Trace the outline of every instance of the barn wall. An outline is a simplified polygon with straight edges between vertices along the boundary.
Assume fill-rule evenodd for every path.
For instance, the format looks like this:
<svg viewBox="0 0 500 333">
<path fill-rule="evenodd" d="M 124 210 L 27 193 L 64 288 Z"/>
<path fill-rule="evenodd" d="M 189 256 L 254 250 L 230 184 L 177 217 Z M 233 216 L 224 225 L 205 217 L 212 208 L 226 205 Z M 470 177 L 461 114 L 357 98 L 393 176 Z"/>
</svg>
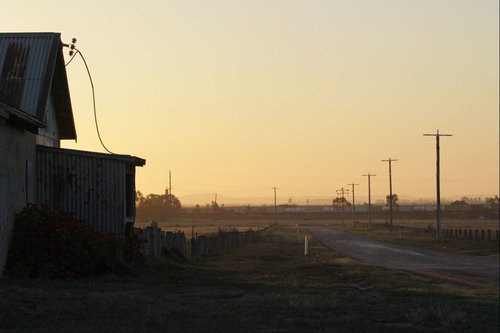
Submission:
<svg viewBox="0 0 500 333">
<path fill-rule="evenodd" d="M 102 232 L 114 234 L 122 234 L 124 230 L 125 216 L 125 179 L 126 163 L 117 159 L 101 157 L 91 153 L 87 154 L 81 152 L 56 149 L 37 146 L 37 203 L 62 212 L 73 213 L 79 219 L 90 225 L 95 230 Z"/>
<path fill-rule="evenodd" d="M 43 121 L 46 127 L 38 130 L 37 140 L 37 144 L 47 146 L 56 147 L 60 147 L 59 132 L 57 122 L 56 111 L 54 105 L 54 100 L 50 92 L 45 109 Z"/>
<path fill-rule="evenodd" d="M 20 128 L 9 125 L 4 118 L 0 117 L 0 277 L 5 264 L 11 232 L 14 224 L 15 215 L 20 212 L 27 203 L 34 201 L 35 183 L 34 175 L 35 169 L 35 135 Z"/>
</svg>

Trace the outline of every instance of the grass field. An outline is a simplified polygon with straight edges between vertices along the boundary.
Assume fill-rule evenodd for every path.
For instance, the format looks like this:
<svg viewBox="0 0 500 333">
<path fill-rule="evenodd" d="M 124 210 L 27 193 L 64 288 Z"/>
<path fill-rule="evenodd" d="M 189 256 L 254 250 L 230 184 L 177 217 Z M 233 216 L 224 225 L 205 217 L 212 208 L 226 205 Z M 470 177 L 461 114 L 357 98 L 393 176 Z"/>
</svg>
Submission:
<svg viewBox="0 0 500 333">
<path fill-rule="evenodd" d="M 272 216 L 268 219 L 255 220 L 243 217 L 230 219 L 206 218 L 180 218 L 165 222 L 159 222 L 159 226 L 165 231 L 172 231 L 181 230 L 190 235 L 193 225 L 198 235 L 209 233 L 216 233 L 219 228 L 226 230 L 231 229 L 246 230 L 250 228 L 261 228 L 274 223 Z M 441 221 L 441 228 L 484 229 L 498 230 L 499 226 L 499 220 L 492 219 L 450 218 L 443 218 Z M 293 225 L 297 224 L 304 225 L 322 225 L 351 226 L 353 223 L 351 217 L 346 214 L 344 222 L 340 219 L 296 220 L 292 220 L 282 217 L 278 219 L 278 223 L 282 225 Z M 435 227 L 435 219 L 400 219 L 396 218 L 392 221 L 395 226 L 399 225 L 406 226 L 424 228 L 429 227 Z M 388 218 L 386 219 L 373 219 L 371 223 L 378 224 L 388 223 Z M 368 219 L 359 217 L 355 220 L 358 223 L 368 224 Z M 136 223 L 136 227 L 144 227 L 149 225 L 149 223 Z"/>
<path fill-rule="evenodd" d="M 465 218 L 461 219 L 455 218 L 441 218 L 441 228 L 455 228 L 478 229 L 485 229 L 498 230 L 499 226 L 499 221 L 492 219 L 473 219 Z M 427 226 L 435 227 L 436 223 L 436 219 L 397 219 L 397 218 L 393 220 L 394 225 L 401 225 L 415 227 L 429 227 Z M 371 222 L 382 224 L 388 222 L 388 219 L 376 219 Z M 362 219 L 358 222 L 368 223 L 368 219 Z M 352 224 L 352 221 L 346 221 L 347 224 Z"/>
<path fill-rule="evenodd" d="M 221 231 L 231 231 L 236 230 L 242 232 L 252 229 L 253 230 L 258 230 L 266 227 L 270 225 L 270 221 L 259 221 L 237 220 L 218 220 L 188 219 L 175 219 L 177 220 L 166 222 L 158 222 L 158 226 L 164 231 L 175 232 L 179 231 L 185 233 L 187 237 L 191 237 L 193 232 L 194 232 L 193 236 L 199 235 L 198 236 L 215 234 Z M 136 223 L 136 227 L 141 228 L 148 226 L 148 223 Z"/>
<path fill-rule="evenodd" d="M 367 224 L 367 220 L 357 219 L 358 227 L 352 228 L 352 220 L 340 221 L 316 220 L 301 221 L 293 220 L 279 220 L 279 225 L 288 227 L 294 231 L 297 224 L 303 227 L 310 225 L 333 226 L 338 229 L 351 232 L 363 233 L 379 240 L 400 244 L 423 247 L 437 250 L 448 251 L 472 255 L 499 255 L 499 243 L 495 242 L 449 239 L 435 241 L 435 234 L 414 234 L 410 231 L 399 231 L 398 225 L 424 228 L 428 226 L 434 226 L 435 221 L 427 219 L 423 220 L 414 219 L 402 220 L 395 219 L 392 233 L 388 230 L 375 229 L 370 231 L 365 227 L 360 227 L 359 223 Z M 236 230 L 241 231 L 261 229 L 271 225 L 272 221 L 266 220 L 242 220 L 192 219 L 179 219 L 169 222 L 161 222 L 157 225 L 165 231 L 180 231 L 185 233 L 187 237 L 215 234 L 220 230 L 225 231 Z M 462 228 L 467 229 L 471 228 L 497 230 L 499 221 L 482 219 L 443 219 L 441 228 Z M 376 218 L 373 223 L 382 224 L 388 221 Z M 136 226 L 143 227 L 148 225 L 144 223 Z"/>
<path fill-rule="evenodd" d="M 0 280 L 0 332 L 329 332 L 430 332 L 499 332 L 498 290 L 469 288 L 442 284 L 394 271 L 361 265 L 326 249 L 313 240 L 308 258 L 303 255 L 303 245 L 289 227 L 272 229 L 261 239 L 216 257 L 197 262 L 175 261 L 151 263 L 148 267 L 136 268 L 133 274 L 125 276 L 107 276 L 94 279 L 63 281 L 21 280 Z"/>
</svg>

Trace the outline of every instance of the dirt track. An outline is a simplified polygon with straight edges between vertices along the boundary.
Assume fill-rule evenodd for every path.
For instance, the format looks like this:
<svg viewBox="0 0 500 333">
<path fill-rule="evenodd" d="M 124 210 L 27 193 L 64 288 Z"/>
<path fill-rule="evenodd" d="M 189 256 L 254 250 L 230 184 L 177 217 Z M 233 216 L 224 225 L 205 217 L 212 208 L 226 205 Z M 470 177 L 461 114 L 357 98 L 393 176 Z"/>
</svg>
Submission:
<svg viewBox="0 0 500 333">
<path fill-rule="evenodd" d="M 307 227 L 315 239 L 321 242 L 329 248 L 358 261 L 366 264 L 411 272 L 415 274 L 422 275 L 457 284 L 465 284 L 479 286 L 498 287 L 499 279 L 499 263 L 498 256 L 492 257 L 486 257 L 468 256 L 411 247 L 395 245 L 376 241 L 368 237 L 339 231 L 324 227 Z"/>
</svg>

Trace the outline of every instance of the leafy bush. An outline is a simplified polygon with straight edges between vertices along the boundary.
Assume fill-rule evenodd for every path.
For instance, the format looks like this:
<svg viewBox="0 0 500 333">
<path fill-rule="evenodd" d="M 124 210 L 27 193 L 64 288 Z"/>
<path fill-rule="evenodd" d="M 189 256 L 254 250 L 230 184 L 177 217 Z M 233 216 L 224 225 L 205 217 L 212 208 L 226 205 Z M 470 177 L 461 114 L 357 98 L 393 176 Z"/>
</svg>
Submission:
<svg viewBox="0 0 500 333">
<path fill-rule="evenodd" d="M 29 204 L 16 218 L 6 266 L 6 274 L 12 277 L 23 278 L 75 278 L 99 275 L 117 270 L 122 247 L 126 243 L 122 240 L 107 234 L 94 231 L 87 225 L 71 216 Z M 130 253 L 134 253 L 136 247 L 131 247 Z"/>
</svg>

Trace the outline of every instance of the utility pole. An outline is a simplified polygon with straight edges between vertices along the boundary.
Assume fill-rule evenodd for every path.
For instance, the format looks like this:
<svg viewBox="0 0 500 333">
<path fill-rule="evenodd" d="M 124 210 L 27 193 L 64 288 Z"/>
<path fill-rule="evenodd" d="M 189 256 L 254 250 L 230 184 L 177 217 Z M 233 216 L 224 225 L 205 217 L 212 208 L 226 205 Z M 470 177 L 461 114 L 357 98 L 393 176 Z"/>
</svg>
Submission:
<svg viewBox="0 0 500 333">
<path fill-rule="evenodd" d="M 172 190 L 171 177 L 171 170 L 169 170 L 169 194 L 172 194 Z"/>
<path fill-rule="evenodd" d="M 425 136 L 436 136 L 436 198 L 436 234 L 436 238 L 439 242 L 440 238 L 440 212 L 441 208 L 440 199 L 440 136 L 452 136 L 452 134 L 439 134 L 439 128 L 435 134 L 422 134 Z"/>
<path fill-rule="evenodd" d="M 371 176 L 377 176 L 369 173 L 361 176 L 367 176 L 368 178 L 368 229 L 371 229 Z"/>
<path fill-rule="evenodd" d="M 351 185 L 352 187 L 352 212 L 353 226 L 355 229 L 356 225 L 355 210 L 355 186 L 359 185 L 360 184 L 355 184 L 354 182 L 346 185 Z"/>
<path fill-rule="evenodd" d="M 171 172 L 169 169 L 169 184 L 168 189 L 165 190 L 166 194 L 166 198 L 167 202 L 166 201 L 167 207 L 167 219 L 169 219 L 172 214 L 171 215 L 172 209 L 172 197 L 171 176 Z"/>
<path fill-rule="evenodd" d="M 389 199 L 390 217 L 390 229 L 392 233 L 393 221 L 393 203 L 392 184 L 392 175 L 391 166 L 392 162 L 397 161 L 399 160 L 395 159 L 392 159 L 390 158 L 386 160 L 381 160 L 384 162 L 388 162 L 389 164 L 389 175 L 390 195 Z"/>
<path fill-rule="evenodd" d="M 333 227 L 335 220 L 335 215 L 336 211 L 335 206 L 335 199 L 332 199 L 332 216 L 333 220 L 332 225 Z"/>
<path fill-rule="evenodd" d="M 275 224 L 277 224 L 277 204 L 276 195 L 276 191 L 278 188 L 276 187 L 271 188 L 274 190 L 274 208 Z"/>
<path fill-rule="evenodd" d="M 342 223 L 344 227 L 345 225 L 345 213 L 344 209 L 345 201 L 345 194 L 349 194 L 348 193 L 349 190 L 342 187 L 342 188 L 336 191 L 338 196 L 340 195 L 340 196 L 342 200 Z"/>
</svg>

